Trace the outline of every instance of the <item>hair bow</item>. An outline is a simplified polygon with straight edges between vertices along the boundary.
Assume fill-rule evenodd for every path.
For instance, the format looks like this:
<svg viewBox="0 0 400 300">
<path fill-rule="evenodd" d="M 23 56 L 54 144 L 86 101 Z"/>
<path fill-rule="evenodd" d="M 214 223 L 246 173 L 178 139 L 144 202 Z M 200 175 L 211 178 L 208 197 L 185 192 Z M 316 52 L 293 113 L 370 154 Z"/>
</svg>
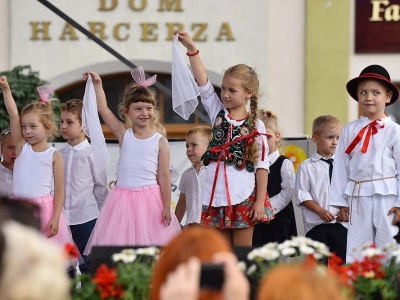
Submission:
<svg viewBox="0 0 400 300">
<path fill-rule="evenodd" d="M 37 90 L 39 94 L 40 98 L 42 102 L 48 102 L 58 100 L 58 99 L 49 96 L 52 94 L 56 88 L 54 86 L 47 84 L 42 86 L 37 87 Z"/>
<path fill-rule="evenodd" d="M 136 68 L 131 70 L 131 74 L 133 78 L 136 83 L 143 87 L 148 87 L 152 85 L 156 82 L 156 79 L 157 75 L 154 75 L 146 80 L 144 71 L 143 66 L 139 66 Z"/>
</svg>

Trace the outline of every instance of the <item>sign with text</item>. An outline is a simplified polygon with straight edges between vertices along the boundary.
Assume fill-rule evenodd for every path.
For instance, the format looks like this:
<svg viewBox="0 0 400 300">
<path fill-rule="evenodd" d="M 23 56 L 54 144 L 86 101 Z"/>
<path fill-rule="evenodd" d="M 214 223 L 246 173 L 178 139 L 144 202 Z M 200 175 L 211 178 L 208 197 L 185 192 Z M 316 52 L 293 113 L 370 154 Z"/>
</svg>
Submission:
<svg viewBox="0 0 400 300">
<path fill-rule="evenodd" d="M 356 0 L 355 19 L 355 53 L 400 53 L 400 0 Z"/>
</svg>

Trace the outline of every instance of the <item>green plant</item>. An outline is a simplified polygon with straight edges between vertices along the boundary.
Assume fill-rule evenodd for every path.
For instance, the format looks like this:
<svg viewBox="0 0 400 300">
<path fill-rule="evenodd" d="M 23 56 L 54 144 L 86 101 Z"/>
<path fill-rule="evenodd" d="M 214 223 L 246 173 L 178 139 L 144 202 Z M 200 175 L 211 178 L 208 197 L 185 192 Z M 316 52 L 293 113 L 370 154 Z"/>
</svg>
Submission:
<svg viewBox="0 0 400 300">
<path fill-rule="evenodd" d="M 39 96 L 36 88 L 47 83 L 46 81 L 41 79 L 38 72 L 32 71 L 31 66 L 15 66 L 11 71 L 0 72 L 1 75 L 6 76 L 12 93 L 18 108 L 19 112 L 21 111 L 24 106 L 30 103 L 39 99 Z M 0 89 L 0 129 L 4 129 L 9 127 L 9 117 L 5 107 L 3 95 L 2 91 Z M 59 111 L 60 104 L 55 100 L 52 104 L 56 112 L 56 116 Z"/>
<path fill-rule="evenodd" d="M 73 281 L 73 289 L 81 283 L 81 288 L 74 289 L 73 294 L 73 299 L 86 300 L 110 299 L 139 300 L 145 300 L 149 299 L 150 286 L 151 278 L 155 264 L 159 254 L 159 249 L 152 247 L 147 248 L 133 249 L 126 249 L 119 253 L 114 254 L 112 257 L 115 267 L 109 268 L 104 264 L 99 267 L 93 277 L 85 274 L 81 275 L 77 280 Z"/>
</svg>

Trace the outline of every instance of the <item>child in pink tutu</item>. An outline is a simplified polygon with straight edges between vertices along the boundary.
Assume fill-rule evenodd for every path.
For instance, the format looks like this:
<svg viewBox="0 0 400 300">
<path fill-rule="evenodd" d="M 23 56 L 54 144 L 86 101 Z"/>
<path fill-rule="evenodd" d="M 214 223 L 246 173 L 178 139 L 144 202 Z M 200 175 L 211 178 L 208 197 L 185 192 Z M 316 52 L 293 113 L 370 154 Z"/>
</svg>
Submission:
<svg viewBox="0 0 400 300">
<path fill-rule="evenodd" d="M 105 123 L 118 140 L 120 148 L 120 155 L 117 168 L 118 172 L 117 184 L 109 193 L 102 208 L 95 227 L 84 253 L 89 254 L 92 246 L 99 245 L 155 245 L 162 246 L 181 231 L 178 221 L 171 211 L 171 182 L 169 170 L 170 151 L 167 139 L 157 132 L 155 126 L 155 108 L 156 100 L 154 91 L 147 87 L 155 82 L 155 76 L 145 80 L 143 68 L 139 67 L 131 71 L 136 83 L 131 84 L 126 88 L 119 111 L 129 118 L 132 123 L 132 128 L 127 128 L 125 124 L 119 121 L 107 105 L 101 79 L 98 75 L 92 72 L 85 73 L 83 79 L 87 80 L 89 75 L 92 79 L 96 94 L 98 110 Z"/>
<path fill-rule="evenodd" d="M 50 90 L 48 86 L 38 87 L 39 94 L 41 99 L 25 106 L 19 116 L 17 107 L 11 93 L 9 85 L 5 76 L 0 76 L 0 88 L 2 89 L 6 108 L 10 118 L 11 135 L 16 149 L 17 158 L 14 165 L 13 180 L 12 197 L 26 200 L 40 205 L 40 217 L 43 234 L 63 248 L 68 243 L 74 244 L 62 211 L 64 200 L 64 165 L 61 153 L 54 148 L 49 146 L 47 142 L 51 140 L 56 136 L 58 129 L 54 119 L 54 113 L 50 101 L 54 99 L 48 96 L 54 89 Z M 54 173 L 54 195 L 51 194 L 51 183 Z"/>
</svg>

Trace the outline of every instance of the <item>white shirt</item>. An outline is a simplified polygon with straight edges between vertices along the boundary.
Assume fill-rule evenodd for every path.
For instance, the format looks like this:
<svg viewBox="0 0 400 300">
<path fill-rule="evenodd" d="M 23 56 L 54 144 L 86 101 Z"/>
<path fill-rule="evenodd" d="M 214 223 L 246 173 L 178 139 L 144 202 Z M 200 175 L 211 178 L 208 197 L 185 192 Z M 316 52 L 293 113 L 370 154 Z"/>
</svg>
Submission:
<svg viewBox="0 0 400 300">
<path fill-rule="evenodd" d="M 11 170 L 5 167 L 0 163 L 0 195 L 3 196 L 9 197 L 12 193 L 12 186 L 13 178 L 13 174 Z"/>
<path fill-rule="evenodd" d="M 275 215 L 276 214 L 287 206 L 291 202 L 294 195 L 294 167 L 292 162 L 288 159 L 284 159 L 282 165 L 280 172 L 282 180 L 281 187 L 281 192 L 271 198 L 270 197 L 270 202 L 274 210 Z M 269 160 L 272 166 L 276 161 L 279 158 L 280 154 L 278 150 L 276 150 L 268 156 Z"/>
<path fill-rule="evenodd" d="M 314 227 L 323 223 L 326 223 L 321 217 L 301 204 L 306 201 L 312 200 L 313 201 L 323 208 L 330 211 L 335 216 L 337 216 L 339 209 L 329 206 L 330 181 L 329 176 L 329 165 L 325 162 L 321 161 L 322 156 L 315 152 L 312 156 L 300 164 L 297 172 L 295 193 L 297 202 L 297 206 L 301 207 L 302 211 L 305 233 L 306 233 Z M 334 162 L 334 169 L 336 166 L 336 162 Z M 335 220 L 328 223 L 335 223 Z"/>
<path fill-rule="evenodd" d="M 193 165 L 186 170 L 182 174 L 179 186 L 179 189 L 181 193 L 185 194 L 186 204 L 186 221 L 185 225 L 196 223 L 200 224 L 201 218 L 202 208 L 202 204 L 200 200 L 201 191 L 201 187 L 206 173 L 207 166 L 202 166 L 197 174 Z"/>
<path fill-rule="evenodd" d="M 248 198 L 251 194 L 255 186 L 255 172 L 249 172 L 245 169 L 240 171 L 230 164 L 226 166 L 231 203 L 233 205 L 239 204 Z M 225 109 L 225 119 L 234 126 L 241 126 L 245 120 L 239 121 L 229 118 L 229 113 L 224 107 L 214 90 L 212 85 L 209 80 L 204 86 L 199 87 L 200 94 L 203 105 L 211 120 L 211 124 L 214 124 L 217 116 L 221 109 Z M 216 207 L 227 206 L 228 202 L 226 192 L 224 174 L 224 162 L 221 160 L 212 206 Z M 217 162 L 211 162 L 207 168 L 201 195 L 202 204 L 209 205 L 214 179 L 217 167 Z M 255 169 L 260 168 L 269 170 L 270 164 L 268 158 L 268 144 L 265 136 L 257 136 L 256 140 L 258 144 L 259 159 L 257 164 L 255 164 Z M 258 118 L 256 128 L 261 133 L 266 133 L 264 124 Z M 265 155 L 264 161 L 261 160 L 262 154 L 262 145 L 264 145 Z"/>
<path fill-rule="evenodd" d="M 64 214 L 68 225 L 73 225 L 82 224 L 97 218 L 100 210 L 108 193 L 106 169 L 97 174 L 93 171 L 93 165 L 92 148 L 86 138 L 84 141 L 74 146 L 70 146 L 68 142 L 66 147 L 60 150 L 64 160 L 65 188 Z"/>
<path fill-rule="evenodd" d="M 355 187 L 354 196 L 370 196 L 374 194 L 389 195 L 399 195 L 400 185 L 399 166 L 400 168 L 400 126 L 392 121 L 390 117 L 382 118 L 384 128 L 377 127 L 377 133 L 371 136 L 367 152 L 362 154 L 361 150 L 367 131 L 366 129 L 363 137 L 350 154 L 346 154 L 345 151 L 362 129 L 371 122 L 366 116 L 361 118 L 346 125 L 342 130 L 335 154 L 335 160 L 332 178 L 330 201 L 330 205 L 338 207 L 339 206 L 349 207 L 349 204 L 355 183 L 348 179 L 359 181 L 377 179 L 386 177 L 397 176 L 397 178 L 388 179 L 362 183 Z M 398 198 L 393 206 L 400 207 L 400 199 Z M 360 186 L 360 193 L 357 192 Z"/>
</svg>

